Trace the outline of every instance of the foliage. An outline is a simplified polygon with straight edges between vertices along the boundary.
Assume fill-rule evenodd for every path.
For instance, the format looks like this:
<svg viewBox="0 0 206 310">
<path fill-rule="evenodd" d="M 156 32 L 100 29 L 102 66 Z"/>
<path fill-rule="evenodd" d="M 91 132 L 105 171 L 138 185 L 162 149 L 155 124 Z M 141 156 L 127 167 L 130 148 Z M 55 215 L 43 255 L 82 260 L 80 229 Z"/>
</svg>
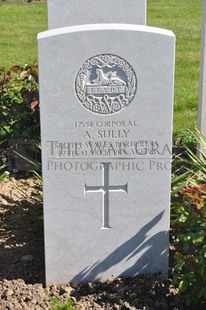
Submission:
<svg viewBox="0 0 206 310">
<path fill-rule="evenodd" d="M 9 70 L 4 69 L 0 69 L 0 122 L 1 134 L 4 134 L 4 138 L 25 139 L 38 139 L 40 135 L 39 112 L 39 104 L 38 81 L 38 68 L 36 63 L 30 65 L 26 65 L 21 69 L 18 65 L 14 66 Z"/>
<path fill-rule="evenodd" d="M 8 178 L 9 177 L 9 173 L 10 172 L 6 171 L 7 164 L 6 163 L 7 159 L 5 155 L 4 157 L 0 157 L 0 181 L 2 181 Z M 1 140 L 0 145 L 4 143 L 4 141 L 2 141 Z"/>
<path fill-rule="evenodd" d="M 205 181 L 206 175 L 206 137 L 201 134 L 197 129 L 195 133 L 194 134 L 195 139 L 196 137 L 198 147 L 197 148 L 197 153 L 192 152 L 189 148 L 187 148 L 189 156 L 194 164 L 195 164 L 196 170 L 197 170 L 195 174 L 198 178 L 199 179 L 203 178 Z"/>
<path fill-rule="evenodd" d="M 35 200 L 39 201 L 41 204 L 43 201 L 43 185 L 42 174 L 41 176 L 38 172 L 34 171 L 31 171 L 28 173 L 32 174 L 32 175 L 36 181 L 34 185 L 32 186 L 31 186 L 34 190 L 31 195 L 33 196 L 31 197 L 36 199 Z"/>
<path fill-rule="evenodd" d="M 9 172 L 7 171 L 5 171 L 6 166 L 3 162 L 2 165 L 0 162 L 0 181 L 2 181 L 8 178 L 9 176 Z"/>
<path fill-rule="evenodd" d="M 196 138 L 193 132 L 189 130 L 184 130 L 180 131 L 174 140 L 176 147 L 184 147 L 188 148 L 194 152 L 196 148 L 197 139 Z"/>
<path fill-rule="evenodd" d="M 186 169 L 183 173 L 177 176 L 178 173 L 174 173 L 173 177 L 171 219 L 171 243 L 174 254 L 173 268 L 172 271 L 174 284 L 178 285 L 181 293 L 185 294 L 186 298 L 188 304 L 194 304 L 201 300 L 206 299 L 206 158 L 204 154 L 204 149 L 206 149 L 206 140 L 198 131 L 194 136 L 199 144 L 201 144 L 201 152 L 202 156 L 200 157 L 189 149 L 188 150 L 188 157 L 191 161 L 191 168 Z M 173 182 L 178 179 L 180 182 Z"/>
<path fill-rule="evenodd" d="M 205 245 L 206 237 L 206 207 L 205 203 L 206 199 L 206 183 L 197 185 L 192 184 L 187 188 L 183 189 L 178 196 L 178 203 L 176 200 L 175 206 L 173 203 L 173 219 L 171 220 L 173 245 L 175 249 L 174 259 L 175 263 L 173 272 L 174 276 L 174 283 L 179 285 L 180 292 L 186 293 L 188 303 L 197 302 L 197 299 L 206 298 L 206 243 Z"/>
<path fill-rule="evenodd" d="M 50 310 L 77 310 L 77 308 L 73 306 L 73 303 L 71 299 L 68 299 L 65 303 L 61 302 L 57 296 L 53 296 L 52 298 L 51 296 L 51 306 Z"/>
</svg>

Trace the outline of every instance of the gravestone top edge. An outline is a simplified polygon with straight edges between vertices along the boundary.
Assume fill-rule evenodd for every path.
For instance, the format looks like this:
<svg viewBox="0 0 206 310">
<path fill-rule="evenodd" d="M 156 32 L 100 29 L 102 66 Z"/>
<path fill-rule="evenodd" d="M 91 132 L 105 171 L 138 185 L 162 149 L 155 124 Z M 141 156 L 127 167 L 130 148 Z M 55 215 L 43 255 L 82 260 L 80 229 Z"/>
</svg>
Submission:
<svg viewBox="0 0 206 310">
<path fill-rule="evenodd" d="M 37 39 L 39 40 L 48 37 L 56 36 L 62 34 L 87 31 L 108 30 L 116 30 L 135 31 L 152 33 L 169 36 L 176 38 L 175 37 L 174 33 L 170 30 L 154 27 L 140 25 L 128 24 L 86 24 L 84 25 L 80 25 L 65 27 L 50 30 L 39 33 L 38 34 Z"/>
</svg>

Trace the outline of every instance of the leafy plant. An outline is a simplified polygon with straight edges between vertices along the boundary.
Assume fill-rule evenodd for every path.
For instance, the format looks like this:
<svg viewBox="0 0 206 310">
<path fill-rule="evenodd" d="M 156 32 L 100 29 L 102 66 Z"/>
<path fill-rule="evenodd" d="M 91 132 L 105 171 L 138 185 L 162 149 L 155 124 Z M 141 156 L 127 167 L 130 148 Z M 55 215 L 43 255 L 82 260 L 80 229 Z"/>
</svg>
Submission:
<svg viewBox="0 0 206 310">
<path fill-rule="evenodd" d="M 6 165 L 3 163 L 0 167 L 0 181 L 2 181 L 8 178 L 9 176 L 9 172 L 7 171 L 5 171 Z"/>
<path fill-rule="evenodd" d="M 27 64 L 22 68 L 18 66 L 14 66 L 9 70 L 4 69 L 0 69 L 0 122 L 1 134 L 4 134 L 4 138 L 12 138 L 17 139 L 21 138 L 26 139 L 38 139 L 40 136 L 39 111 L 39 104 L 38 81 L 38 67 L 36 63 L 29 65 Z"/>
<path fill-rule="evenodd" d="M 194 152 L 187 148 L 189 156 L 194 164 L 197 170 L 196 175 L 198 178 L 202 178 L 205 179 L 206 177 L 206 137 L 201 134 L 197 129 L 194 135 L 197 141 L 198 149 L 197 147 L 197 152 Z"/>
<path fill-rule="evenodd" d="M 171 244 L 173 251 L 173 266 L 172 271 L 174 284 L 178 285 L 181 293 L 185 295 L 188 304 L 194 304 L 202 300 L 206 299 L 206 159 L 204 151 L 206 148 L 206 140 L 198 131 L 193 135 L 200 146 L 201 144 L 201 150 L 198 155 L 188 148 L 187 147 L 188 159 L 185 165 L 191 167 L 186 169 L 182 174 L 174 173 L 173 178 L 171 216 Z"/>
<path fill-rule="evenodd" d="M 43 184 L 42 175 L 35 171 L 29 171 L 35 179 L 36 181 L 34 185 L 32 186 L 31 187 L 35 190 L 32 193 L 32 198 L 36 198 L 35 199 L 42 203 L 43 201 L 43 190 L 42 186 Z"/>
<path fill-rule="evenodd" d="M 1 157 L 0 160 L 0 181 L 2 181 L 8 178 L 9 177 L 9 173 L 10 172 L 6 171 L 7 163 L 6 165 L 7 158 L 5 157 Z M 4 141 L 2 141 L 1 140 L 0 145 L 4 143 Z"/>
<path fill-rule="evenodd" d="M 197 140 L 193 132 L 189 130 L 182 130 L 184 131 L 180 131 L 175 139 L 175 144 L 176 146 L 187 147 L 191 150 L 195 151 Z"/>
<path fill-rule="evenodd" d="M 70 299 L 68 299 L 65 303 L 61 302 L 57 296 L 52 296 L 51 299 L 51 306 L 50 310 L 77 310 L 77 308 L 73 306 L 73 301 Z"/>
</svg>

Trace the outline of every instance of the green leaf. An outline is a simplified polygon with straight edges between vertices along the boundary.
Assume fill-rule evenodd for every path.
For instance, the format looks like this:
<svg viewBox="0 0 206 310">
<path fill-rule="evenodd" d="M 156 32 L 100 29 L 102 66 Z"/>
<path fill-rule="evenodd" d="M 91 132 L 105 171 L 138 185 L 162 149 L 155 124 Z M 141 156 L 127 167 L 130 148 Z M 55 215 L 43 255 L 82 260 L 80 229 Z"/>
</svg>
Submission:
<svg viewBox="0 0 206 310">
<path fill-rule="evenodd" d="M 186 280 L 182 280 L 179 285 L 179 289 L 181 293 L 183 293 L 187 290 L 188 286 L 188 282 Z"/>
<path fill-rule="evenodd" d="M 204 236 L 198 236 L 200 237 L 196 237 L 192 240 L 193 244 L 200 243 L 202 243 L 204 240 Z"/>
<path fill-rule="evenodd" d="M 187 221 L 188 217 L 187 215 L 182 213 L 179 218 L 179 221 L 183 223 Z"/>
<path fill-rule="evenodd" d="M 203 287 L 198 294 L 198 299 L 202 298 L 206 298 L 206 287 Z"/>
</svg>

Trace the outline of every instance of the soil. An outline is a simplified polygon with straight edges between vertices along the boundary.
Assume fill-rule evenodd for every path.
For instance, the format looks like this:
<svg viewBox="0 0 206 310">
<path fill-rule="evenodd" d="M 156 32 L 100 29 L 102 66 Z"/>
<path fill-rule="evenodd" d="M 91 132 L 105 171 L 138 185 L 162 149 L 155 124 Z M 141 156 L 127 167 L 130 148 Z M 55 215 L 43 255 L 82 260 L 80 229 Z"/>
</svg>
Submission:
<svg viewBox="0 0 206 310">
<path fill-rule="evenodd" d="M 51 309 L 52 303 L 57 297 L 61 302 L 65 302 L 69 298 L 73 301 L 73 305 L 78 309 L 103 309 L 124 310 L 129 309 L 133 310 L 138 309 L 151 310 L 155 309 L 159 310 L 168 309 L 178 310 L 186 309 L 184 298 L 179 295 L 177 289 L 171 285 L 170 281 L 161 282 L 158 275 L 151 277 L 141 277 L 112 279 L 104 283 L 90 283 L 73 286 L 69 285 L 59 286 L 54 285 L 45 289 L 44 245 L 43 226 L 43 207 L 41 201 L 41 197 L 35 188 L 38 187 L 38 182 L 32 179 L 22 179 L 10 178 L 3 182 L 0 182 L 0 298 L 0 310 L 37 309 Z M 205 309 L 205 305 L 200 305 L 192 309 Z"/>
</svg>

